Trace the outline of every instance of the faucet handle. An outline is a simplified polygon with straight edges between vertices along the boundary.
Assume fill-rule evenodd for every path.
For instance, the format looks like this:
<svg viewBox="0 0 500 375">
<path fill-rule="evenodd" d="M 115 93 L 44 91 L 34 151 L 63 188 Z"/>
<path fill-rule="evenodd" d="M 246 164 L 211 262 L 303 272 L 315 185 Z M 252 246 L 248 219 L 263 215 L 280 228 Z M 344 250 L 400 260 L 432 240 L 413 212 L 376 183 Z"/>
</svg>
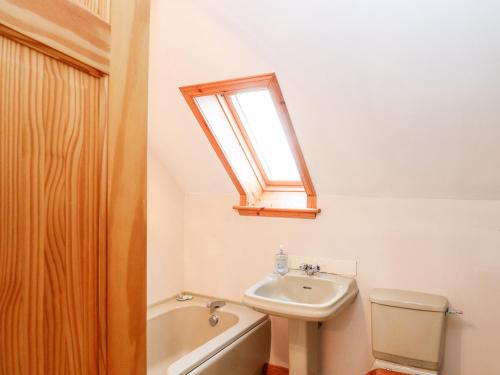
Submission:
<svg viewBox="0 0 500 375">
<path fill-rule="evenodd" d="M 309 276 L 313 276 L 315 273 L 320 272 L 320 266 L 318 265 L 314 265 L 305 263 L 301 265 L 300 265 L 299 269 L 306 273 Z"/>
</svg>

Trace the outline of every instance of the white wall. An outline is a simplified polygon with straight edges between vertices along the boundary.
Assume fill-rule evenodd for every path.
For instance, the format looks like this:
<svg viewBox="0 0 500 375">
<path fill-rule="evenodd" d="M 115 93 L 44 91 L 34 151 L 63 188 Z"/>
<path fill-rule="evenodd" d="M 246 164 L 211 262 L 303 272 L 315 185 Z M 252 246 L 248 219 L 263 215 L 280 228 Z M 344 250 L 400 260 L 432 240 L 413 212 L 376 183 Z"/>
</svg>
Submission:
<svg viewBox="0 0 500 375">
<path fill-rule="evenodd" d="M 148 154 L 148 222 L 147 273 L 147 295 L 148 305 L 170 297 L 183 289 L 184 269 L 183 242 L 184 196 L 170 176 L 169 172 L 157 157 L 155 150 L 150 147 Z M 150 135 L 154 135 L 154 124 L 150 123 L 149 129 Z"/>
<path fill-rule="evenodd" d="M 500 338 L 500 201 L 477 201 L 353 198 L 334 196 L 322 196 L 319 203 L 323 211 L 316 221 L 291 219 L 240 217 L 230 209 L 237 195 L 188 194 L 185 203 L 184 245 L 185 249 L 185 289 L 237 300 L 241 299 L 244 290 L 272 270 L 273 254 L 282 242 L 291 253 L 338 259 L 353 259 L 358 261 L 358 284 L 361 292 L 354 305 L 322 328 L 322 375 L 358 375 L 366 373 L 371 365 L 369 292 L 374 287 L 399 288 L 441 294 L 449 298 L 452 305 L 465 311 L 464 317 L 450 319 L 449 325 L 444 375 L 497 375 L 500 367 L 498 345 Z M 273 356 L 272 361 L 277 364 L 287 364 L 286 323 L 281 321 L 274 328 Z"/>
<path fill-rule="evenodd" d="M 149 108 L 148 131 L 148 241 L 147 268 L 147 295 L 148 305 L 170 297 L 183 290 L 184 284 L 183 222 L 184 218 L 184 191 L 178 186 L 178 182 L 171 176 L 171 163 L 165 150 L 170 141 L 164 132 L 172 124 L 163 117 L 162 111 L 172 105 L 161 93 L 164 83 L 165 66 L 162 51 L 158 47 L 161 43 L 162 36 L 157 29 L 161 22 L 161 15 L 155 9 L 155 2 L 152 3 L 151 16 L 149 74 Z"/>
</svg>

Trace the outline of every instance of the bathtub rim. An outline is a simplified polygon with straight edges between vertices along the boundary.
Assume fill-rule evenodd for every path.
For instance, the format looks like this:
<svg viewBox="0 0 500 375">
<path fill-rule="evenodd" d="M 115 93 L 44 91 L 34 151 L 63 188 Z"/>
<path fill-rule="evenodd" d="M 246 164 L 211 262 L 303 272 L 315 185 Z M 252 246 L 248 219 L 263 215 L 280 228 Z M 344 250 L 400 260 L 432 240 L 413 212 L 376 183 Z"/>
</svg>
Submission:
<svg viewBox="0 0 500 375">
<path fill-rule="evenodd" d="M 186 290 L 187 291 L 181 291 L 153 303 L 147 305 L 147 321 L 160 314 L 158 313 L 150 313 L 154 315 L 151 318 L 149 310 L 156 309 L 160 306 L 170 301 L 174 300 L 180 294 L 189 295 L 193 297 L 193 299 L 198 297 L 199 298 L 211 300 L 221 300 L 225 302 L 242 306 L 246 307 L 256 312 L 266 315 L 268 314 L 259 311 L 243 303 L 243 300 L 239 301 L 226 298 L 203 294 Z M 176 301 L 181 304 L 184 302 L 186 303 L 193 300 L 189 300 L 185 301 Z"/>
</svg>

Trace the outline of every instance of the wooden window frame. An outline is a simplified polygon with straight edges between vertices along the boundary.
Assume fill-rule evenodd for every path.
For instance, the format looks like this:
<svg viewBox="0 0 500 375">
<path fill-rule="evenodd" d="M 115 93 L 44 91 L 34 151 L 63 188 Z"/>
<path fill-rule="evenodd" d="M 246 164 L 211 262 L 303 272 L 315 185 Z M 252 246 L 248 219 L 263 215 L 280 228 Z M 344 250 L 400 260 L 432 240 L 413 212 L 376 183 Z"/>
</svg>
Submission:
<svg viewBox="0 0 500 375">
<path fill-rule="evenodd" d="M 180 90 L 190 108 L 235 186 L 240 196 L 240 204 L 234 207 L 240 215 L 249 216 L 261 216 L 305 218 L 315 218 L 320 211 L 317 207 L 317 196 L 285 102 L 275 73 L 260 75 L 181 87 Z M 274 181 L 269 179 L 257 154 L 242 122 L 230 98 L 231 95 L 255 89 L 267 89 L 270 93 L 281 123 L 298 171 L 301 181 Z M 247 159 L 263 192 L 282 193 L 305 192 L 307 199 L 305 208 L 284 208 L 250 205 L 245 189 L 236 174 L 195 101 L 197 97 L 215 95 L 216 96 Z M 219 98 L 225 99 L 223 104 Z"/>
</svg>

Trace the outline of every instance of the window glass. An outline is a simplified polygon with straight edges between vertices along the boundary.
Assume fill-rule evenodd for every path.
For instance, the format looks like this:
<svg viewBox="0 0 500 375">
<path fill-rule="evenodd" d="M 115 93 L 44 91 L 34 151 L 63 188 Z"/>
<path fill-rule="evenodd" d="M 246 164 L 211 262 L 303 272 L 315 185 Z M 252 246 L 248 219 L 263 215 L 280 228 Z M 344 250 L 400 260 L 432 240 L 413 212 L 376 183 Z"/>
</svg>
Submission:
<svg viewBox="0 0 500 375">
<path fill-rule="evenodd" d="M 231 100 L 250 139 L 253 147 L 270 181 L 300 181 L 301 179 L 279 117 L 270 93 L 267 89 L 261 89 L 259 90 L 242 92 L 231 95 Z"/>
</svg>

